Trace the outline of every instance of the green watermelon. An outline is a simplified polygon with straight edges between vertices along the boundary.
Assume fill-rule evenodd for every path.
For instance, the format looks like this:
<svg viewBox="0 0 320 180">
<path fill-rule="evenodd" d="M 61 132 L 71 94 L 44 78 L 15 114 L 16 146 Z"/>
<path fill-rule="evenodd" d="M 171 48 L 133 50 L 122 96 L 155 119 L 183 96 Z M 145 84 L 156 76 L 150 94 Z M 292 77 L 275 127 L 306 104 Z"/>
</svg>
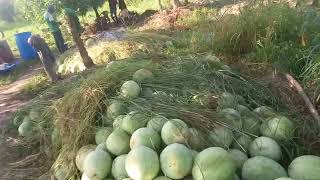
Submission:
<svg viewBox="0 0 320 180">
<path fill-rule="evenodd" d="M 109 173 L 111 169 L 111 166 L 112 160 L 109 154 L 109 153 L 106 152 L 101 150 L 97 150 L 90 152 L 85 158 L 85 159 L 83 163 L 83 169 L 85 174 L 91 179 L 102 179 L 108 176 Z"/>
<path fill-rule="evenodd" d="M 94 145 L 87 145 L 82 147 L 78 150 L 75 161 L 77 167 L 80 172 L 83 172 L 83 168 L 84 164 L 83 163 L 87 155 L 91 152 L 95 150 L 96 146 Z"/>
<path fill-rule="evenodd" d="M 124 131 L 121 129 L 115 129 L 106 140 L 106 145 L 109 152 L 117 156 L 128 153 L 130 149 L 129 144 L 130 138 L 128 134 Z"/>
<path fill-rule="evenodd" d="M 242 123 L 243 121 L 242 125 L 243 123 L 242 131 L 249 134 L 258 136 L 260 133 L 260 128 L 261 124 L 259 120 L 260 119 L 257 119 L 253 117 L 244 117 L 246 118 L 242 118 Z"/>
<path fill-rule="evenodd" d="M 124 115 L 126 112 L 127 111 L 125 106 L 123 102 L 116 100 L 115 100 L 108 106 L 107 111 L 107 117 L 112 119 L 116 118 L 121 115 Z"/>
<path fill-rule="evenodd" d="M 29 137 L 31 137 L 34 133 L 34 123 L 30 121 L 26 121 L 28 120 L 25 121 L 19 126 L 18 131 L 20 136 Z"/>
<path fill-rule="evenodd" d="M 126 117 L 126 115 L 121 115 L 119 116 L 115 119 L 113 123 L 113 127 L 114 129 L 119 128 L 121 128 L 122 122 L 124 117 Z"/>
<path fill-rule="evenodd" d="M 168 119 L 163 116 L 158 115 L 154 117 L 148 122 L 147 127 L 154 129 L 156 132 L 160 133 L 164 124 L 168 121 L 169 121 Z"/>
<path fill-rule="evenodd" d="M 29 113 L 29 116 L 31 120 L 39 120 L 41 116 L 41 112 L 40 114 L 39 110 L 32 109 Z"/>
<path fill-rule="evenodd" d="M 276 180 L 294 180 L 294 179 L 286 177 L 283 177 L 275 179 Z"/>
<path fill-rule="evenodd" d="M 237 149 L 231 149 L 228 151 L 234 161 L 237 168 L 237 170 L 241 172 L 242 167 L 246 160 L 247 162 L 248 158 L 248 157 L 244 152 Z"/>
<path fill-rule="evenodd" d="M 108 150 L 106 146 L 106 143 L 105 142 L 100 144 L 96 147 L 96 150 L 102 150 L 108 152 Z"/>
<path fill-rule="evenodd" d="M 218 113 L 221 118 L 220 120 L 225 123 L 234 128 L 241 129 L 242 125 L 241 116 L 239 112 L 234 109 L 229 108 L 221 110 L 219 113 Z"/>
<path fill-rule="evenodd" d="M 151 148 L 155 150 L 159 150 L 161 146 L 161 138 L 159 134 L 157 132 L 150 128 L 140 128 L 133 133 L 130 140 L 130 148 L 132 149 L 136 147 L 142 145 Z"/>
<path fill-rule="evenodd" d="M 161 177 L 157 177 L 153 180 L 173 180 L 165 176 L 159 176 Z"/>
<path fill-rule="evenodd" d="M 235 174 L 236 168 L 235 164 L 232 158 L 227 151 L 222 148 L 218 147 L 212 147 L 207 149 L 206 149 L 199 153 L 194 162 L 192 172 L 193 178 L 196 180 L 232 180 Z"/>
<path fill-rule="evenodd" d="M 286 171 L 280 164 L 273 160 L 266 157 L 261 156 L 258 156 L 251 158 L 244 163 L 242 170 L 242 179 L 247 180 L 274 180 L 281 177 L 288 177 Z"/>
<path fill-rule="evenodd" d="M 234 138 L 233 135 L 232 131 L 225 127 L 221 126 L 214 128 L 213 131 L 210 131 L 209 134 L 210 141 L 216 146 L 222 147 L 224 148 L 228 148 L 232 143 Z"/>
<path fill-rule="evenodd" d="M 185 146 L 184 145 L 175 143 L 176 144 L 171 144 L 169 145 L 161 152 L 160 157 L 160 161 L 162 172 L 168 177 L 174 179 L 180 179 L 188 175 L 190 172 L 192 168 L 193 160 L 192 152 Z"/>
<path fill-rule="evenodd" d="M 111 173 L 112 171 L 112 175 L 115 179 L 119 180 L 117 179 L 121 180 L 120 179 L 128 178 L 128 175 L 125 169 L 125 163 L 127 155 L 128 154 L 123 154 L 125 155 L 121 155 L 114 159 L 112 166 Z"/>
<path fill-rule="evenodd" d="M 140 88 L 139 84 L 134 81 L 130 80 L 132 81 L 127 81 L 121 86 L 120 95 L 125 98 L 128 99 L 133 99 L 139 96 L 140 92 L 141 92 L 141 88 Z"/>
<path fill-rule="evenodd" d="M 200 131 L 194 128 L 189 128 L 190 136 L 189 141 L 188 139 L 188 144 L 191 148 L 192 149 L 201 151 L 202 150 L 206 148 L 207 146 L 206 138 L 205 138 L 204 134 Z"/>
<path fill-rule="evenodd" d="M 148 117 L 145 114 L 137 112 L 131 112 L 126 116 L 124 117 L 122 121 L 121 128 L 127 132 L 129 134 L 133 134 L 133 132 L 140 128 L 145 127 L 148 121 Z"/>
<path fill-rule="evenodd" d="M 242 150 L 240 151 L 248 152 L 250 146 L 253 140 L 250 136 L 244 134 L 242 135 L 233 142 L 232 147 L 235 149 Z"/>
<path fill-rule="evenodd" d="M 152 98 L 153 96 L 154 91 L 153 88 L 147 87 L 143 87 L 141 93 L 141 97 L 148 99 Z"/>
<path fill-rule="evenodd" d="M 183 120 L 178 119 L 174 119 L 165 123 L 161 131 L 161 137 L 164 143 L 168 145 L 171 144 L 176 143 L 187 144 L 190 136 L 190 133 L 187 124 L 182 121 Z"/>
<path fill-rule="evenodd" d="M 236 97 L 232 94 L 227 92 L 223 92 L 225 93 L 222 93 L 218 100 L 218 105 L 219 109 L 232 108 L 233 108 L 238 104 L 237 101 Z"/>
<path fill-rule="evenodd" d="M 237 104 L 236 109 L 240 114 L 242 117 L 247 117 L 250 116 L 248 117 L 252 116 L 252 113 L 249 108 L 243 105 L 238 105 Z"/>
<path fill-rule="evenodd" d="M 278 116 L 269 120 L 262 125 L 260 130 L 262 134 L 262 135 L 273 138 L 273 139 L 278 140 L 282 140 L 287 141 L 292 139 L 294 134 L 294 130 L 295 128 L 293 123 L 287 118 L 283 116 Z"/>
<path fill-rule="evenodd" d="M 110 134 L 112 133 L 113 129 L 109 127 L 101 127 L 97 129 L 95 136 L 95 141 L 97 145 L 103 143 L 105 143 Z"/>
<path fill-rule="evenodd" d="M 319 156 L 309 155 L 306 155 L 298 157 L 292 161 L 288 168 L 288 172 L 290 177 L 297 180 L 318 180 L 320 177 L 320 158 Z"/>
<path fill-rule="evenodd" d="M 267 106 L 263 106 L 259 107 L 255 109 L 254 108 L 254 112 L 258 114 L 261 117 L 265 119 L 272 117 L 274 117 L 276 115 L 275 111 L 271 108 Z"/>
<path fill-rule="evenodd" d="M 125 165 L 126 172 L 128 173 L 129 177 L 135 180 L 151 180 L 155 178 L 158 174 L 160 169 L 160 165 L 159 158 L 156 152 L 150 148 L 143 146 L 138 146 L 130 151 L 126 158 Z"/>
<path fill-rule="evenodd" d="M 257 137 L 251 144 L 249 150 L 251 157 L 258 156 L 262 156 L 267 157 L 276 161 L 279 161 L 282 157 L 282 153 L 280 145 L 275 141 L 272 139 L 268 137 Z"/>
<path fill-rule="evenodd" d="M 140 83 L 144 83 L 151 82 L 154 78 L 154 76 L 152 72 L 146 69 L 141 69 L 137 71 L 133 74 L 133 80 L 136 82 Z"/>
<path fill-rule="evenodd" d="M 234 180 L 240 180 L 239 176 L 237 175 L 235 175 L 234 178 Z"/>
</svg>

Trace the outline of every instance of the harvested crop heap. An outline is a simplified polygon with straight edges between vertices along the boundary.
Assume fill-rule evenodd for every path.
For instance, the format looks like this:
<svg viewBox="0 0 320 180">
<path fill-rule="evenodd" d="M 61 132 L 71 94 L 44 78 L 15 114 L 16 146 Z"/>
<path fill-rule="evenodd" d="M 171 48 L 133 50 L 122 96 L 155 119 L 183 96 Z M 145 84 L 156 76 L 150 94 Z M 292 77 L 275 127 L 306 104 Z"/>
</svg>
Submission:
<svg viewBox="0 0 320 180">
<path fill-rule="evenodd" d="M 150 61 L 130 62 L 117 62 L 111 65 L 104 71 L 83 86 L 66 95 L 55 104 L 57 111 L 55 115 L 55 129 L 52 135 L 54 144 L 60 144 L 60 153 L 53 167 L 55 177 L 59 180 L 71 178 L 86 180 L 120 179 L 147 180 L 193 179 L 198 180 L 279 180 L 284 179 L 307 180 L 320 180 L 320 157 L 309 155 L 305 155 L 294 158 L 289 157 L 291 150 L 287 148 L 294 144 L 295 124 L 293 120 L 265 105 L 278 106 L 276 97 L 262 86 L 235 73 L 227 66 L 223 64 L 214 56 L 210 55 L 196 59 L 185 59 L 181 61 L 168 61 L 156 63 Z M 32 136 L 32 122 L 26 119 L 21 125 L 19 129 L 20 134 L 24 136 Z"/>
</svg>

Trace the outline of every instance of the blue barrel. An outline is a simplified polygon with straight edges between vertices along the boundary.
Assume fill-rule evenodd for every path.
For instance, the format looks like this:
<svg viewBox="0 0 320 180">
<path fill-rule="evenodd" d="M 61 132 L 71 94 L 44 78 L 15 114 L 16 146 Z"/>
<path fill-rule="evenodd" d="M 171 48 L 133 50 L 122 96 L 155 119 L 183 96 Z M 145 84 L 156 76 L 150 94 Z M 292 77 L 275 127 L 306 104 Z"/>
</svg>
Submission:
<svg viewBox="0 0 320 180">
<path fill-rule="evenodd" d="M 28 44 L 28 39 L 31 35 L 31 32 L 22 32 L 24 33 L 19 33 L 15 35 L 15 37 L 16 43 L 20 53 L 20 56 L 25 60 L 30 60 L 35 59 L 37 58 L 37 54 L 35 50 Z"/>
</svg>

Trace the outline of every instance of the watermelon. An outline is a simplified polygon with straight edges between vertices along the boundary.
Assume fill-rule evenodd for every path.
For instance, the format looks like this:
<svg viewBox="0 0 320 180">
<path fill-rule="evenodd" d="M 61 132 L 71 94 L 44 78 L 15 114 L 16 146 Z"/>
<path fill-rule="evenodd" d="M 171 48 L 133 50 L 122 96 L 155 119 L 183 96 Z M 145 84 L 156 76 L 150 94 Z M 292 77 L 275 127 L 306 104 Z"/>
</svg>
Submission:
<svg viewBox="0 0 320 180">
<path fill-rule="evenodd" d="M 202 150 L 206 148 L 207 146 L 207 144 L 204 134 L 200 131 L 194 128 L 189 128 L 190 136 L 189 141 L 188 139 L 188 144 L 191 148 L 192 149 L 201 151 Z"/>
<path fill-rule="evenodd" d="M 107 117 L 112 119 L 116 118 L 121 115 L 124 115 L 126 112 L 127 111 L 123 102 L 116 100 L 115 100 L 108 106 L 107 111 Z"/>
<path fill-rule="evenodd" d="M 239 176 L 237 175 L 235 175 L 234 178 L 234 180 L 240 180 Z"/>
<path fill-rule="evenodd" d="M 194 150 L 191 150 L 191 152 L 194 160 L 195 158 L 195 157 L 200 153 Z"/>
<path fill-rule="evenodd" d="M 176 144 L 171 144 L 169 145 L 161 152 L 160 157 L 161 171 L 168 177 L 174 179 L 180 179 L 188 175 L 190 172 L 192 168 L 193 160 L 192 152 L 185 146 L 184 145 L 175 143 Z"/>
<path fill-rule="evenodd" d="M 25 121 L 19 126 L 18 131 L 20 136 L 29 137 L 31 137 L 34 133 L 34 123 L 30 121 L 27 120 Z"/>
<path fill-rule="evenodd" d="M 229 108 L 221 110 L 219 113 L 218 113 L 221 118 L 221 121 L 225 123 L 234 128 L 236 128 L 241 129 L 242 125 L 241 116 L 239 112 L 234 109 L 230 108 Z"/>
<path fill-rule="evenodd" d="M 294 180 L 294 179 L 286 177 L 283 177 L 275 179 L 276 180 Z"/>
<path fill-rule="evenodd" d="M 153 96 L 154 91 L 153 88 L 147 87 L 143 87 L 141 93 L 141 97 L 148 99 L 152 98 Z"/>
<path fill-rule="evenodd" d="M 282 157 L 282 153 L 280 145 L 275 141 L 272 139 L 268 137 L 259 137 L 255 139 L 254 140 L 251 144 L 249 150 L 250 154 L 252 157 L 257 156 L 262 156 L 267 157 L 276 161 L 279 161 Z"/>
<path fill-rule="evenodd" d="M 286 171 L 280 164 L 273 160 L 269 158 L 261 156 L 258 156 L 251 158 L 244 163 L 242 170 L 242 179 L 247 180 L 274 180 L 281 177 L 288 177 Z"/>
<path fill-rule="evenodd" d="M 199 153 L 195 160 L 194 165 L 193 163 L 192 174 L 194 179 L 197 180 L 232 180 L 235 174 L 236 168 L 234 161 L 227 151 L 222 148 L 218 147 L 212 147 L 207 149 L 206 149 Z"/>
<path fill-rule="evenodd" d="M 237 149 L 231 149 L 228 151 L 234 161 L 237 168 L 237 170 L 241 172 L 242 167 L 246 160 L 247 162 L 248 158 L 248 157 L 244 152 Z"/>
<path fill-rule="evenodd" d="M 63 180 L 68 179 L 67 174 L 68 174 L 67 169 L 69 168 L 65 165 L 57 165 L 59 166 L 55 166 L 54 169 L 54 176 L 56 180 Z"/>
<path fill-rule="evenodd" d="M 256 113 L 261 117 L 265 119 L 272 117 L 276 115 L 275 111 L 271 108 L 267 106 L 262 106 L 260 107 L 259 107 L 255 109 L 254 110 L 255 114 Z"/>
<path fill-rule="evenodd" d="M 112 164 L 112 170 L 111 168 L 112 176 L 116 179 L 121 179 L 128 178 L 128 175 L 125 169 L 125 163 L 127 155 L 128 154 L 123 154 L 125 155 L 121 155 L 114 159 L 113 163 Z"/>
<path fill-rule="evenodd" d="M 209 138 L 212 143 L 216 146 L 223 147 L 223 148 L 227 148 L 232 144 L 233 140 L 233 135 L 232 131 L 225 127 L 221 126 L 214 128 L 212 132 L 211 130 L 209 133 Z"/>
<path fill-rule="evenodd" d="M 31 120 L 38 120 L 41 116 L 39 110 L 32 109 L 29 113 L 29 116 Z"/>
<path fill-rule="evenodd" d="M 306 155 L 298 157 L 292 161 L 288 168 L 288 172 L 290 177 L 297 180 L 319 180 L 320 176 L 320 158 L 319 156 L 309 155 Z"/>
<path fill-rule="evenodd" d="M 148 121 L 148 117 L 144 114 L 137 112 L 131 112 L 126 116 L 124 117 L 122 121 L 121 128 L 127 132 L 129 134 L 133 134 L 133 132 L 140 128 L 145 127 Z"/>
<path fill-rule="evenodd" d="M 236 106 L 238 104 L 237 101 L 236 97 L 232 94 L 227 92 L 225 92 L 219 97 L 218 101 L 218 105 L 219 109 L 232 108 Z"/>
<path fill-rule="evenodd" d="M 248 150 L 253 140 L 250 136 L 244 134 L 242 135 L 233 142 L 232 147 L 232 148 L 240 150 L 246 152 L 248 152 Z"/>
<path fill-rule="evenodd" d="M 229 71 L 232 72 L 232 70 L 230 66 L 226 65 L 222 65 L 221 68 L 221 70 Z"/>
<path fill-rule="evenodd" d="M 101 127 L 97 129 L 95 136 L 95 141 L 97 145 L 103 143 L 105 143 L 110 134 L 112 133 L 113 129 L 109 127 Z"/>
<path fill-rule="evenodd" d="M 151 180 L 155 178 L 158 175 L 160 168 L 159 158 L 157 153 L 153 150 L 150 148 L 143 146 L 138 146 L 130 151 L 126 158 L 125 165 L 126 172 L 128 173 L 129 177 L 135 180 Z"/>
<path fill-rule="evenodd" d="M 242 117 L 248 117 L 252 116 L 252 113 L 249 108 L 243 105 L 238 105 L 237 104 L 236 109 L 240 114 Z"/>
<path fill-rule="evenodd" d="M 123 119 L 125 116 L 126 115 L 121 115 L 119 116 L 115 119 L 113 123 L 113 127 L 114 129 L 119 128 L 121 128 L 122 123 Z"/>
<path fill-rule="evenodd" d="M 154 117 L 148 122 L 147 127 L 154 129 L 156 132 L 160 133 L 164 124 L 168 121 L 169 121 L 168 119 L 163 116 L 158 115 Z"/>
<path fill-rule="evenodd" d="M 142 145 L 150 148 L 155 150 L 159 150 L 161 146 L 161 138 L 159 134 L 157 132 L 150 128 L 140 128 L 133 133 L 130 140 L 130 148 L 132 149 L 138 146 Z"/>
<path fill-rule="evenodd" d="M 84 165 L 83 163 L 87 155 L 91 152 L 95 150 L 96 146 L 94 145 L 87 145 L 82 147 L 78 150 L 75 161 L 77 167 L 80 172 L 83 172 L 83 165 Z"/>
<path fill-rule="evenodd" d="M 102 150 L 108 152 L 108 150 L 106 146 L 106 143 L 105 142 L 100 144 L 96 147 L 96 150 Z"/>
<path fill-rule="evenodd" d="M 252 135 L 254 135 L 258 136 L 260 133 L 260 127 L 261 125 L 260 120 L 253 117 L 246 117 L 242 119 L 243 124 L 242 131 Z"/>
<path fill-rule="evenodd" d="M 85 174 L 91 179 L 102 179 L 108 176 L 109 173 L 111 169 L 111 166 L 112 160 L 109 154 L 109 153 L 106 152 L 101 150 L 97 150 L 90 152 L 85 158 L 85 159 L 83 163 L 83 169 Z"/>
<path fill-rule="evenodd" d="M 154 76 L 152 72 L 146 69 L 141 69 L 137 71 L 133 74 L 133 80 L 136 82 L 140 83 L 144 83 L 151 82 L 154 78 Z"/>
<path fill-rule="evenodd" d="M 293 123 L 287 118 L 283 116 L 278 116 L 269 120 L 262 125 L 260 130 L 262 135 L 269 137 L 270 137 L 276 140 L 280 140 L 287 141 L 292 139 L 294 134 L 294 128 L 295 130 Z"/>
<path fill-rule="evenodd" d="M 130 138 L 128 134 L 124 131 L 121 129 L 115 129 L 106 140 L 106 145 L 109 152 L 117 156 L 128 153 L 130 149 L 129 144 Z"/>
<path fill-rule="evenodd" d="M 127 81 L 121 86 L 120 95 L 125 98 L 128 99 L 133 99 L 139 96 L 141 89 L 139 85 L 139 84 L 134 81 L 130 80 L 132 81 Z"/>
<path fill-rule="evenodd" d="M 183 120 L 178 119 L 174 119 L 165 123 L 161 131 L 161 137 L 164 143 L 168 145 L 171 144 L 176 143 L 187 144 L 190 134 L 187 124 L 182 121 Z"/>
</svg>

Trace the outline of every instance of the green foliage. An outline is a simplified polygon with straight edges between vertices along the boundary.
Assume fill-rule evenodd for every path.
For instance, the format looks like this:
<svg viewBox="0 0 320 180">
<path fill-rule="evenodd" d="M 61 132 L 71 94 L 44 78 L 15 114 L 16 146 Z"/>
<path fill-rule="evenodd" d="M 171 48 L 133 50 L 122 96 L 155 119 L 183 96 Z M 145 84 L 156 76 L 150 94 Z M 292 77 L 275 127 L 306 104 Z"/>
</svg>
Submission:
<svg viewBox="0 0 320 180">
<path fill-rule="evenodd" d="M 11 0 L 2 1 L 4 0 L 0 1 L 0 19 L 6 22 L 14 22 L 14 18 L 16 14 L 15 11 L 14 2 L 15 1 Z"/>
</svg>

